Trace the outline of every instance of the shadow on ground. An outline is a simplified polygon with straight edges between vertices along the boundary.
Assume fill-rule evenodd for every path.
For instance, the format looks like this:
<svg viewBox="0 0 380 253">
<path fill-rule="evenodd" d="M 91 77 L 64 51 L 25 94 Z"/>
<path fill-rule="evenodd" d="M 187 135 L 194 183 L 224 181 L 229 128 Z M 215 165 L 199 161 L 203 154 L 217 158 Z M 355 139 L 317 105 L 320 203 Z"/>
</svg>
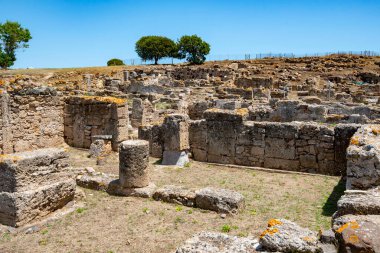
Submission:
<svg viewBox="0 0 380 253">
<path fill-rule="evenodd" d="M 322 215 L 327 216 L 332 216 L 337 210 L 337 203 L 341 196 L 343 195 L 346 188 L 345 183 L 346 185 L 346 181 L 342 177 L 338 183 L 333 189 L 333 190 L 325 203 L 323 207 Z"/>
</svg>

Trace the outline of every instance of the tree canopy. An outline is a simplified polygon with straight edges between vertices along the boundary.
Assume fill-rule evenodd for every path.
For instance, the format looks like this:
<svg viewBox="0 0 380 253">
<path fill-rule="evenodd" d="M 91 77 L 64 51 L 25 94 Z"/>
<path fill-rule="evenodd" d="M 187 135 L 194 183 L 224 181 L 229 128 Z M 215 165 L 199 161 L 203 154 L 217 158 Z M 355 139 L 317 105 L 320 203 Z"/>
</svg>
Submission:
<svg viewBox="0 0 380 253">
<path fill-rule="evenodd" d="M 119 59 L 115 58 L 114 58 L 112 59 L 111 59 L 107 62 L 107 66 L 114 66 L 125 65 L 123 61 Z"/>
<path fill-rule="evenodd" d="M 5 23 L 0 23 L 0 67 L 5 69 L 13 65 L 16 60 L 16 50 L 20 48 L 28 48 L 29 45 L 26 43 L 32 38 L 29 30 L 24 28 L 17 22 L 6 21 Z"/>
<path fill-rule="evenodd" d="M 135 48 L 136 52 L 142 60 L 146 61 L 147 60 L 154 60 L 154 64 L 158 64 L 158 60 L 165 57 L 175 57 L 177 52 L 177 48 L 176 43 L 172 40 L 166 37 L 160 36 L 144 36 L 139 39 L 136 43 Z"/>
<path fill-rule="evenodd" d="M 206 59 L 205 55 L 209 54 L 210 50 L 210 45 L 206 42 L 196 35 L 187 36 L 186 34 L 186 36 L 182 36 L 178 42 L 177 47 L 178 45 L 178 56 L 181 60 L 182 59 L 186 58 L 187 61 L 193 64 L 202 64 Z"/>
</svg>

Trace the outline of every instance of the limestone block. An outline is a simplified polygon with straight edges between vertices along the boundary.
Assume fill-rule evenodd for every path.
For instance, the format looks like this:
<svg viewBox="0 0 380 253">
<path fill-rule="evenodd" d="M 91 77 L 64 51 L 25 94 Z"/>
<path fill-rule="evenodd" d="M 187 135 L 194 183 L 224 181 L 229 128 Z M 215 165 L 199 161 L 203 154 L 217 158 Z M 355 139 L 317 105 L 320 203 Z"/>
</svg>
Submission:
<svg viewBox="0 0 380 253">
<path fill-rule="evenodd" d="M 166 202 L 171 203 L 179 204 L 187 206 L 192 207 L 195 205 L 195 192 L 182 186 L 168 185 L 166 185 L 161 188 L 157 189 L 153 196 L 153 199 Z"/>
<path fill-rule="evenodd" d="M 222 109 L 212 108 L 213 109 L 209 109 L 204 112 L 203 117 L 208 121 L 231 121 L 239 123 L 243 122 L 249 115 L 249 113 L 248 109 L 244 108 L 235 110 L 226 110 Z"/>
<path fill-rule="evenodd" d="M 285 252 L 289 253 L 294 252 L 316 253 L 321 251 L 318 245 L 318 241 L 317 234 L 313 232 L 308 229 L 301 227 L 295 223 L 284 219 L 271 219 L 268 223 L 268 228 L 261 234 L 260 239 L 260 244 L 264 250 L 276 252 Z"/>
<path fill-rule="evenodd" d="M 188 155 L 186 151 L 164 151 L 163 154 L 162 165 L 168 165 L 185 166 L 185 164 L 189 162 L 189 160 Z"/>
<path fill-rule="evenodd" d="M 163 124 L 163 131 L 164 151 L 180 151 L 189 149 L 189 117 L 184 114 L 171 114 L 166 117 Z"/>
<path fill-rule="evenodd" d="M 148 186 L 149 182 L 149 177 L 148 173 L 149 169 L 149 143 L 144 140 L 129 140 L 121 143 L 119 150 L 119 177 L 121 186 L 126 188 L 143 187 Z"/>
<path fill-rule="evenodd" d="M 225 189 L 220 189 L 209 187 L 196 191 L 196 195 L 195 199 L 196 207 L 203 209 L 215 211 L 219 213 L 228 213 L 235 214 L 239 211 L 245 207 L 245 201 L 244 197 L 240 193 L 233 191 Z"/>
<path fill-rule="evenodd" d="M 138 98 L 134 98 L 132 103 L 132 107 L 131 122 L 132 127 L 138 127 L 144 124 L 144 116 L 145 118 L 144 111 L 144 105 L 142 99 Z"/>
<path fill-rule="evenodd" d="M 278 158 L 283 159 L 292 160 L 296 159 L 296 151 L 294 138 L 293 140 L 289 140 L 282 138 L 271 138 L 267 137 L 265 140 L 265 156 L 271 158 Z"/>
<path fill-rule="evenodd" d="M 340 198 L 337 205 L 338 209 L 336 213 L 334 214 L 333 218 L 335 219 L 338 217 L 349 214 L 358 215 L 380 215 L 380 188 L 371 189 L 366 191 L 362 190 L 346 190 L 344 195 Z"/>
<path fill-rule="evenodd" d="M 90 175 L 90 174 L 81 175 L 77 176 L 76 181 L 77 185 L 82 187 L 84 188 L 101 191 L 107 191 L 111 182 L 117 179 L 117 176 L 108 174 L 101 173 L 103 174 Z"/>
<path fill-rule="evenodd" d="M 264 167 L 268 168 L 279 169 L 287 170 L 292 171 L 298 171 L 299 169 L 299 160 L 290 160 L 275 158 L 269 158 L 265 157 L 264 160 Z"/>
<path fill-rule="evenodd" d="M 26 191 L 10 193 L 8 192 L 0 192 L 0 223 L 7 225 L 16 227 L 24 225 L 35 219 L 45 216 L 58 209 L 63 207 L 74 199 L 76 184 L 74 179 L 70 179 L 58 182 L 40 187 L 34 188 Z"/>
<path fill-rule="evenodd" d="M 317 170 L 318 168 L 318 163 L 316 157 L 317 156 L 311 155 L 300 155 L 299 158 L 300 162 L 300 166 L 305 167 L 303 168 L 313 169 Z"/>
<path fill-rule="evenodd" d="M 0 166 L 0 192 L 11 192 L 24 191 L 37 188 L 38 187 L 74 177 L 68 170 L 68 155 L 63 149 L 51 148 L 47 148 L 45 149 L 41 149 L 5 155 L 1 157 Z"/>
<path fill-rule="evenodd" d="M 368 189 L 373 187 L 380 186 L 380 127 L 377 125 L 367 125 L 360 128 L 351 139 L 350 145 L 347 150 L 347 178 L 346 189 Z"/>
<path fill-rule="evenodd" d="M 152 157 L 161 158 L 163 153 L 163 142 L 162 133 L 163 127 L 160 125 L 151 125 L 149 126 L 140 126 L 138 132 L 138 138 L 144 140 L 149 141 L 149 144 L 150 154 Z"/>
<path fill-rule="evenodd" d="M 380 252 L 380 215 L 346 215 L 334 220 L 333 226 L 337 238 L 339 243 L 340 249 L 344 252 Z"/>
<path fill-rule="evenodd" d="M 112 180 L 108 186 L 107 193 L 118 196 L 129 196 L 145 198 L 151 198 L 153 195 L 156 189 L 156 185 L 154 183 L 150 183 L 147 185 L 143 187 L 135 188 L 126 188 L 121 185 L 120 180 Z"/>
<path fill-rule="evenodd" d="M 192 154 L 192 158 L 197 161 L 203 162 L 207 162 L 208 158 L 207 160 L 207 151 L 204 149 L 192 148 L 191 150 Z"/>
<path fill-rule="evenodd" d="M 257 251 L 256 248 L 258 243 L 257 239 L 227 235 L 222 233 L 208 232 L 202 232 L 195 235 L 191 238 L 185 241 L 181 246 L 176 249 L 175 253 L 225 253 L 229 252 L 238 253 L 253 253 Z"/>
</svg>

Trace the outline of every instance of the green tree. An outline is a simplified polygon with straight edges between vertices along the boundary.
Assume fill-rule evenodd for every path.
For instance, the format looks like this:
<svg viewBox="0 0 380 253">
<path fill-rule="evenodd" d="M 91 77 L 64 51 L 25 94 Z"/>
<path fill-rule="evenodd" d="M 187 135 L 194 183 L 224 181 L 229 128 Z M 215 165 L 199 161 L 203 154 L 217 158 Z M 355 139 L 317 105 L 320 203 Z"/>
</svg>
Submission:
<svg viewBox="0 0 380 253">
<path fill-rule="evenodd" d="M 136 42 L 135 49 L 136 52 L 142 60 L 146 61 L 147 60 L 154 60 L 154 64 L 158 64 L 158 60 L 165 57 L 176 57 L 177 53 L 177 47 L 175 42 L 170 39 L 166 37 L 158 36 L 143 36 Z"/>
<path fill-rule="evenodd" d="M 182 36 L 178 42 L 177 47 L 178 45 L 178 58 L 182 59 L 186 58 L 187 61 L 193 64 L 202 64 L 206 59 L 205 55 L 209 54 L 210 50 L 210 45 L 206 42 L 196 35 L 189 36 L 185 35 L 187 36 Z"/>
<path fill-rule="evenodd" d="M 19 48 L 29 48 L 27 42 L 32 38 L 29 30 L 24 28 L 17 22 L 6 21 L 5 23 L 0 23 L 0 67 L 5 69 L 13 65 L 16 60 L 16 50 Z"/>
<path fill-rule="evenodd" d="M 114 66 L 125 65 L 123 61 L 119 59 L 115 58 L 114 58 L 112 59 L 111 59 L 107 62 L 107 66 Z"/>
</svg>

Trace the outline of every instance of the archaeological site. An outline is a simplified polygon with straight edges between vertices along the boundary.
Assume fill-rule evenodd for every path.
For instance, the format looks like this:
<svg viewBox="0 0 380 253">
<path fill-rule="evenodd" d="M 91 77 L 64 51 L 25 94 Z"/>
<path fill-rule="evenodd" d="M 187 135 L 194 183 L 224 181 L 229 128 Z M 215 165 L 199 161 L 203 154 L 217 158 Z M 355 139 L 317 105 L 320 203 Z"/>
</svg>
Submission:
<svg viewBox="0 0 380 253">
<path fill-rule="evenodd" d="M 198 66 L 184 64 L 54 69 L 11 70 L 0 72 L 0 252 L 167 252 L 188 253 L 235 252 L 239 253 L 266 252 L 306 253 L 329 252 L 380 252 L 380 57 L 335 54 L 323 57 L 269 58 L 252 60 L 207 62 Z"/>
</svg>

